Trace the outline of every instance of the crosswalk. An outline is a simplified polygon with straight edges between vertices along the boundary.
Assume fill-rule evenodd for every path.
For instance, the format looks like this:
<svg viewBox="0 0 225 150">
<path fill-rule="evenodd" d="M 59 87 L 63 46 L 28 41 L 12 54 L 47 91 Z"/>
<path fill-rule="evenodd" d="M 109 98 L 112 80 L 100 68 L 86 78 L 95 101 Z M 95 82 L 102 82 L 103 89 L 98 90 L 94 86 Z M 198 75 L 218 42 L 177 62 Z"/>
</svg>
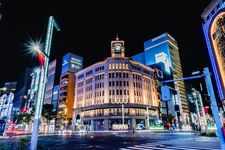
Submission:
<svg viewBox="0 0 225 150">
<path fill-rule="evenodd" d="M 152 143 L 146 143 L 148 144 L 143 144 L 131 146 L 124 148 L 120 148 L 120 150 L 221 150 L 217 147 L 210 147 L 198 146 L 198 147 L 190 145 L 172 145 L 168 144 Z"/>
</svg>

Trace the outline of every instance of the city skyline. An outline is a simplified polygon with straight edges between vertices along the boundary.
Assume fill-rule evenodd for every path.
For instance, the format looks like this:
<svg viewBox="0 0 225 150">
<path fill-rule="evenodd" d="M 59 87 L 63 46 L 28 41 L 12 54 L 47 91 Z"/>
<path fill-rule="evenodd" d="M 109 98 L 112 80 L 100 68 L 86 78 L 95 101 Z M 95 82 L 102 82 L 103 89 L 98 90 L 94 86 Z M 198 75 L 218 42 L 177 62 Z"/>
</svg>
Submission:
<svg viewBox="0 0 225 150">
<path fill-rule="evenodd" d="M 144 50 L 144 42 L 161 34 L 167 32 L 173 36 L 177 40 L 180 52 L 184 75 L 186 75 L 192 71 L 201 69 L 206 66 L 211 67 L 209 63 L 209 58 L 203 37 L 202 28 L 202 20 L 200 16 L 202 12 L 208 5 L 210 1 L 201 1 L 194 4 L 187 2 L 184 3 L 176 2 L 176 6 L 171 2 L 167 2 L 163 5 L 157 2 L 148 2 L 138 3 L 123 1 L 112 1 L 108 3 L 92 2 L 87 1 L 83 2 L 79 1 L 74 5 L 69 2 L 64 4 L 49 2 L 39 2 L 34 5 L 30 2 L 26 1 L 22 1 L 16 5 L 10 5 L 10 2 L 3 2 L 1 7 L 2 19 L 0 23 L 1 29 L 0 42 L 2 43 L 0 49 L 4 50 L 0 57 L 0 67 L 3 68 L 3 72 L 0 76 L 1 80 L 1 87 L 5 81 L 17 81 L 19 75 L 25 68 L 34 66 L 37 62 L 31 55 L 27 55 L 25 50 L 26 48 L 24 45 L 30 38 L 35 39 L 42 37 L 42 42 L 44 43 L 45 32 L 48 15 L 52 15 L 56 18 L 62 29 L 61 33 L 55 35 L 52 50 L 51 60 L 57 59 L 61 61 L 62 56 L 68 52 L 71 52 L 84 57 L 84 68 L 109 56 L 110 41 L 115 38 L 118 32 L 120 39 L 125 41 L 126 52 L 127 56 L 132 56 Z M 160 19 L 165 12 L 174 17 L 162 17 L 165 19 Z M 178 12 L 183 12 L 183 17 L 179 18 Z M 198 62 L 198 57 L 204 57 L 205 59 Z M 192 11 L 185 11 L 190 7 L 194 7 Z M 190 33 L 189 28 L 194 30 Z M 192 62 L 189 61 L 192 56 Z M 181 4 L 186 5 L 184 8 Z M 8 60 L 9 56 L 12 60 Z M 95 55 L 92 55 L 93 51 Z"/>
<path fill-rule="evenodd" d="M 36 1 L 24 0 L 17 2 L 2 0 L 0 4 L 0 69 L 0 149 L 27 149 L 31 150 L 46 149 L 115 149 L 122 150 L 145 149 L 171 149 L 196 150 L 200 149 L 211 150 L 225 150 L 225 0 L 173 1 L 138 1 L 118 0 L 98 1 L 84 0 L 59 2 L 51 0 L 46 1 L 42 0 Z M 207 138 L 207 142 L 203 139 Z"/>
</svg>

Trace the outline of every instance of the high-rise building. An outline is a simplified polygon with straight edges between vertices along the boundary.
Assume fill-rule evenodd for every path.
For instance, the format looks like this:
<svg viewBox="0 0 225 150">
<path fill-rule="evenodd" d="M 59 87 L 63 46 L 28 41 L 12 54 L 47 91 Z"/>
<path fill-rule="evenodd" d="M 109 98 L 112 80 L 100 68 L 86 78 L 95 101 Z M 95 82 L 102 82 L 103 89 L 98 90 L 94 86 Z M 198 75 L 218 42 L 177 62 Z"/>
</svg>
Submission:
<svg viewBox="0 0 225 150">
<path fill-rule="evenodd" d="M 111 41 L 111 56 L 102 61 L 96 63 L 76 73 L 76 79 L 75 98 L 73 120 L 73 126 L 82 124 L 93 130 L 107 130 L 130 129 L 138 127 L 148 127 L 149 123 L 153 123 L 158 117 L 158 108 L 159 102 L 158 97 L 156 77 L 156 70 L 151 68 L 136 61 L 131 60 L 129 57 L 125 57 L 125 49 L 124 42 L 117 37 L 116 40 Z"/>
<path fill-rule="evenodd" d="M 30 88 L 31 78 L 30 74 L 32 73 L 33 69 L 31 68 L 26 68 L 25 71 L 20 74 L 17 80 L 17 84 L 15 93 L 15 97 L 13 103 L 13 109 L 18 112 L 19 112 L 24 109 L 25 106 L 28 100 L 28 91 Z"/>
<path fill-rule="evenodd" d="M 58 104 L 58 100 L 59 94 L 58 95 L 59 91 L 59 85 L 55 85 L 53 89 L 52 102 L 52 106 L 53 104 L 54 111 L 57 111 Z"/>
<path fill-rule="evenodd" d="M 36 68 L 33 72 L 33 73 L 30 74 L 31 78 L 30 90 L 29 88 L 28 93 L 28 99 L 25 105 L 25 107 L 29 113 L 33 108 L 34 105 L 35 107 L 37 100 L 38 89 L 40 81 L 41 70 L 40 68 Z"/>
<path fill-rule="evenodd" d="M 159 69 L 163 71 L 164 75 L 164 80 L 182 78 L 183 76 L 178 47 L 176 40 L 170 35 L 167 33 L 165 33 L 161 35 L 144 42 L 144 52 L 138 54 L 132 57 L 134 61 L 135 60 L 148 66 L 161 67 L 157 69 Z M 189 118 L 190 120 L 189 114 L 188 101 L 187 103 L 185 84 L 184 86 L 184 81 L 177 81 L 179 82 L 175 82 L 172 86 L 178 91 L 177 96 L 178 100 L 174 102 L 174 105 L 179 105 L 179 111 L 177 114 L 178 118 L 180 116 L 181 121 L 181 124 L 185 124 L 184 125 L 188 124 Z"/>
<path fill-rule="evenodd" d="M 60 77 L 59 92 L 57 116 L 58 119 L 57 120 L 56 127 L 59 127 L 68 123 L 68 125 L 71 124 L 72 117 L 73 111 L 74 100 L 75 80 L 75 73 L 82 69 L 83 67 L 83 58 L 77 55 L 71 53 L 67 53 L 67 54 L 63 56 L 62 67 L 61 75 Z"/>
<path fill-rule="evenodd" d="M 44 104 L 52 104 L 53 92 L 53 91 L 55 80 L 56 64 L 57 63 L 55 59 L 54 61 L 53 61 L 49 64 L 48 73 L 47 81 L 46 85 L 45 94 L 44 100 Z"/>
<path fill-rule="evenodd" d="M 203 29 L 207 46 L 214 74 L 214 76 L 216 80 L 217 87 L 220 99 L 223 100 L 225 99 L 225 27 L 225 2 L 222 0 L 215 0 L 211 2 L 211 3 L 205 10 L 201 15 L 204 20 Z"/>
</svg>

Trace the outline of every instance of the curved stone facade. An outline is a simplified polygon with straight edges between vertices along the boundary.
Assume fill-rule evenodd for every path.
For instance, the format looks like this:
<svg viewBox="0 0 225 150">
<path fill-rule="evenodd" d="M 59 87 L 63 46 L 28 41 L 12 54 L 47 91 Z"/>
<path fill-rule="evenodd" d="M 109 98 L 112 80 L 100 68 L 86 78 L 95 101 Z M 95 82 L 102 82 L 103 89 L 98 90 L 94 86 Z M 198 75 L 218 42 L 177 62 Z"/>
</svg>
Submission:
<svg viewBox="0 0 225 150">
<path fill-rule="evenodd" d="M 158 98 L 157 87 L 155 77 L 155 70 L 142 64 L 135 61 L 131 60 L 127 57 L 110 57 L 103 61 L 99 62 L 84 69 L 77 73 L 76 74 L 76 79 L 75 98 L 73 120 L 75 124 L 77 121 L 77 116 L 80 116 L 81 123 L 85 124 L 90 127 L 91 130 L 108 130 L 113 129 L 113 124 L 122 124 L 122 119 L 124 115 L 124 124 L 127 124 L 129 129 L 133 128 L 137 124 L 145 124 L 148 114 L 152 114 L 158 117 L 158 107 L 159 103 Z M 122 103 L 124 108 L 122 110 Z"/>
</svg>

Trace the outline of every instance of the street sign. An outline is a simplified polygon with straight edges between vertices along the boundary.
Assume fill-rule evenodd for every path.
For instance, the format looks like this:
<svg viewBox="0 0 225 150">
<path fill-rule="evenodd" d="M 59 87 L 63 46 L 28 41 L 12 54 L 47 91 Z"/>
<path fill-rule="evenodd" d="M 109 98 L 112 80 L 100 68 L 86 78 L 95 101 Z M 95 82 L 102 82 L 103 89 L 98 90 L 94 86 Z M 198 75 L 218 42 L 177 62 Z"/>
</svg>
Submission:
<svg viewBox="0 0 225 150">
<path fill-rule="evenodd" d="M 171 100 L 171 92 L 169 86 L 161 86 L 161 89 L 162 101 L 167 101 Z"/>
</svg>

